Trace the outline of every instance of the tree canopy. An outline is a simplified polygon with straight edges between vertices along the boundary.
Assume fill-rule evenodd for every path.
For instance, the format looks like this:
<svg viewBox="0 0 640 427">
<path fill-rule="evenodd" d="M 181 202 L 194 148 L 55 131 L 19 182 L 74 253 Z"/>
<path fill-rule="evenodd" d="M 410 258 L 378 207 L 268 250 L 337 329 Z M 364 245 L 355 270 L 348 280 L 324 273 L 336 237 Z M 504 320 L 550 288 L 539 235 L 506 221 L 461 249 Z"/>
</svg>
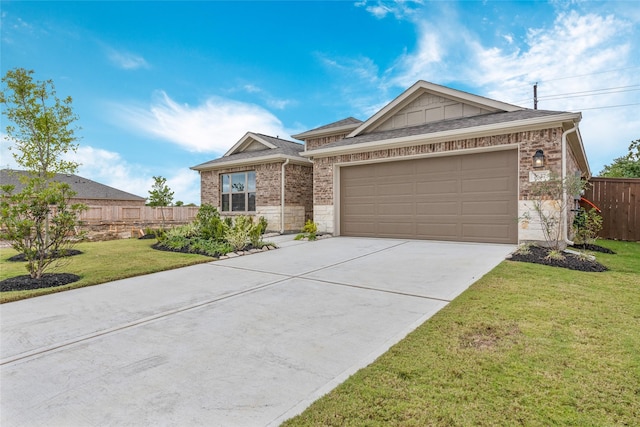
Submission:
<svg viewBox="0 0 640 427">
<path fill-rule="evenodd" d="M 35 175 L 45 179 L 51 178 L 55 173 L 75 173 L 79 165 L 64 158 L 65 154 L 76 151 L 78 138 L 75 133 L 79 128 L 74 125 L 77 118 L 72 109 L 72 97 L 61 100 L 57 97 L 53 81 L 34 81 L 32 77 L 33 71 L 20 68 L 8 71 L 2 79 L 4 86 L 0 96 L 0 101 L 5 107 L 3 113 L 11 124 L 6 126 L 7 138 L 13 143 L 12 154 L 18 164 Z"/>
<path fill-rule="evenodd" d="M 631 142 L 628 148 L 629 152 L 627 155 L 616 158 L 611 165 L 605 165 L 604 169 L 600 172 L 599 176 L 603 177 L 636 178 L 640 178 L 640 138 Z"/>
</svg>

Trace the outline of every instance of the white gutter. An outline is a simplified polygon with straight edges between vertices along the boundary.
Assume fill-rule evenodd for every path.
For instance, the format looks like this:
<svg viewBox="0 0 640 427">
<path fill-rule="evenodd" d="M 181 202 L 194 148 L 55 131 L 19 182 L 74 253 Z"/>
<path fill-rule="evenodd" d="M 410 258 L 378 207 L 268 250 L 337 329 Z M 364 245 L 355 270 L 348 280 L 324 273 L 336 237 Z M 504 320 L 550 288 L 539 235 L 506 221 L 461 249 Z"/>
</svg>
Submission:
<svg viewBox="0 0 640 427">
<path fill-rule="evenodd" d="M 567 169 L 567 136 L 569 133 L 576 132 L 578 128 L 578 124 L 575 122 L 573 127 L 563 132 L 561 141 L 562 141 L 561 153 L 562 155 L 562 170 L 561 177 L 563 185 L 563 205 L 561 222 L 563 229 L 563 238 L 564 242 L 571 246 L 575 243 L 568 239 L 568 223 L 567 225 L 568 217 L 568 197 L 566 185 Z"/>
<path fill-rule="evenodd" d="M 280 233 L 283 234 L 285 230 L 284 219 L 285 221 L 285 166 L 289 164 L 290 160 L 288 157 L 282 165 L 281 174 L 281 228 Z"/>
</svg>

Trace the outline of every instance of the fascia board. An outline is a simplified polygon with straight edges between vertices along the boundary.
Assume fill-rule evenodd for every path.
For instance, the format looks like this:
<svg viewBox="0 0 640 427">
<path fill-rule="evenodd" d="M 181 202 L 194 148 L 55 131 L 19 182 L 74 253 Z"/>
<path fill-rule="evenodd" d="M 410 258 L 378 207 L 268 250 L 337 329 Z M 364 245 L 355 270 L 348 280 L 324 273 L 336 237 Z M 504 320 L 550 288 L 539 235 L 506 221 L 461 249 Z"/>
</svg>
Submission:
<svg viewBox="0 0 640 427">
<path fill-rule="evenodd" d="M 221 169 L 225 169 L 231 167 L 237 167 L 246 166 L 283 161 L 289 159 L 291 163 L 303 165 L 312 165 L 311 161 L 307 159 L 287 155 L 277 154 L 272 155 L 257 157 L 246 159 L 241 159 L 241 160 L 216 163 L 209 166 L 201 165 L 192 167 L 189 169 L 200 171 L 208 171 Z"/>
<path fill-rule="evenodd" d="M 415 135 L 398 138 L 374 141 L 357 144 L 326 148 L 321 148 L 300 153 L 303 157 L 326 157 L 334 155 L 371 151 L 378 149 L 393 148 L 429 143 L 436 143 L 471 137 L 480 137 L 513 132 L 526 131 L 539 129 L 542 125 L 562 127 L 563 122 L 576 120 L 580 118 L 580 113 L 565 113 L 558 115 L 541 117 L 523 120 L 458 129 L 432 133 Z"/>
<path fill-rule="evenodd" d="M 494 111 L 504 111 L 509 112 L 523 110 L 525 108 L 518 106 L 494 100 L 443 86 L 420 80 L 416 83 L 364 122 L 356 129 L 349 134 L 348 137 L 355 137 L 401 106 L 425 92 L 431 93 L 448 98 L 475 105 L 482 108 Z"/>
<path fill-rule="evenodd" d="M 350 124 L 339 126 L 318 130 L 312 130 L 301 133 L 294 135 L 290 135 L 294 138 L 299 140 L 303 140 L 310 137 L 315 137 L 334 134 L 352 130 L 359 126 L 359 123 L 353 123 L 355 124 Z"/>
</svg>

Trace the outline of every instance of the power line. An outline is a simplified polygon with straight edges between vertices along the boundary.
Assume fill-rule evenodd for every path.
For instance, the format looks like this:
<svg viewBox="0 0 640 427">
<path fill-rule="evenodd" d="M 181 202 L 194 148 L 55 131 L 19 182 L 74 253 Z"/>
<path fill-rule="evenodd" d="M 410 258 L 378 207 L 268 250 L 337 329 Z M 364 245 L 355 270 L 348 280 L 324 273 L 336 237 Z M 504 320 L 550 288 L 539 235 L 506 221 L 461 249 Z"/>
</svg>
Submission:
<svg viewBox="0 0 640 427">
<path fill-rule="evenodd" d="M 586 74 L 570 76 L 553 79 L 545 80 L 539 80 L 538 83 L 549 82 L 569 79 L 588 76 L 601 74 L 631 69 L 640 68 L 640 66 L 632 66 L 628 67 L 620 68 L 615 69 L 597 72 L 590 73 Z"/>
<path fill-rule="evenodd" d="M 538 97 L 538 99 L 547 100 L 557 100 L 575 98 L 579 97 L 594 96 L 600 95 L 611 94 L 630 92 L 636 91 L 640 90 L 640 89 L 626 89 L 628 90 L 609 91 L 605 92 L 593 93 L 587 93 L 576 95 L 567 96 L 555 95 L 550 95 L 546 97 Z"/>
<path fill-rule="evenodd" d="M 571 95 L 588 94 L 594 92 L 611 91 L 620 90 L 621 92 L 625 92 L 620 89 L 640 88 L 640 85 L 630 85 L 626 86 L 622 86 L 610 88 L 596 89 L 591 89 L 593 90 L 575 92 L 559 94 L 549 95 L 549 97 L 555 97 L 567 95 Z M 638 89 L 634 89 L 632 90 L 636 90 Z"/>
<path fill-rule="evenodd" d="M 591 110 L 602 109 L 611 108 L 624 107 L 631 106 L 640 105 L 640 103 L 634 103 L 630 104 L 626 104 L 607 106 L 595 107 L 589 108 L 585 108 L 577 109 L 574 111 L 582 111 Z"/>
</svg>

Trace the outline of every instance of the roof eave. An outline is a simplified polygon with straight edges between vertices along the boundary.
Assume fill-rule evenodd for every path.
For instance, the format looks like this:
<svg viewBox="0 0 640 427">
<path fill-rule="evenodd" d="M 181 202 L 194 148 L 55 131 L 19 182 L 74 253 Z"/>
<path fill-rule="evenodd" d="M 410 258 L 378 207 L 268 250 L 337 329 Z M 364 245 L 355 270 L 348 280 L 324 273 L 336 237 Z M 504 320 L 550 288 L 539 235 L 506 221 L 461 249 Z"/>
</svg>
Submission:
<svg viewBox="0 0 640 427">
<path fill-rule="evenodd" d="M 200 172 L 205 171 L 209 171 L 234 167 L 248 166 L 267 163 L 271 163 L 289 160 L 292 163 L 310 166 L 313 164 L 309 159 L 295 156 L 279 154 L 270 155 L 245 159 L 233 160 L 222 162 L 218 162 L 207 166 L 207 163 L 190 167 L 191 170 L 195 170 Z"/>
<path fill-rule="evenodd" d="M 515 121 L 450 130 L 425 134 L 421 134 L 354 144 L 305 151 L 299 155 L 310 158 L 319 157 L 327 157 L 332 155 L 353 153 L 393 147 L 411 146 L 417 142 L 424 143 L 435 143 L 468 137 L 479 137 L 518 131 L 522 131 L 539 129 L 542 125 L 551 126 L 555 125 L 560 126 L 565 122 L 579 120 L 581 113 L 563 113 L 557 115 L 540 117 Z"/>
<path fill-rule="evenodd" d="M 361 123 L 354 123 L 350 124 L 339 126 L 318 130 L 312 130 L 301 133 L 294 135 L 290 135 L 294 138 L 299 140 L 303 140 L 307 139 L 311 137 L 317 137 L 346 132 L 347 131 L 351 131 L 359 127 Z"/>
</svg>

